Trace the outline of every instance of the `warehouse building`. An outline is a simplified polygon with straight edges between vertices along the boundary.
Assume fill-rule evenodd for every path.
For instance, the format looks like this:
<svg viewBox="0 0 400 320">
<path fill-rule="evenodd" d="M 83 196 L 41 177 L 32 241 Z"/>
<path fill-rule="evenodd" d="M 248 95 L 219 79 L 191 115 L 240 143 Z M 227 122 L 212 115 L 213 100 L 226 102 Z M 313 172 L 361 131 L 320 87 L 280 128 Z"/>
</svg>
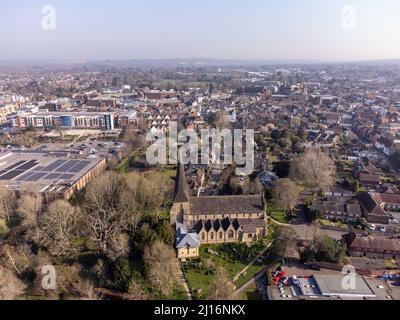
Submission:
<svg viewBox="0 0 400 320">
<path fill-rule="evenodd" d="M 62 151 L 58 152 L 34 151 L 6 151 L 0 153 L 0 184 L 15 191 L 18 195 L 23 191 L 27 191 L 33 193 L 41 194 L 47 203 L 56 199 L 64 199 L 68 200 L 74 193 L 81 190 L 96 176 L 106 169 L 106 158 L 83 158 L 77 154 Z"/>
</svg>

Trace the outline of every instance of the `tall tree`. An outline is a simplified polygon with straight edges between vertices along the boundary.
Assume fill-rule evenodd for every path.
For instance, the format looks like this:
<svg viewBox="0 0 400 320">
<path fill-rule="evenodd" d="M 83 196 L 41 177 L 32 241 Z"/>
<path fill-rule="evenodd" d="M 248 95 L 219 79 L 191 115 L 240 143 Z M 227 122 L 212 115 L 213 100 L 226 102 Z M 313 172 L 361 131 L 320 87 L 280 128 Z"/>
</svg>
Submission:
<svg viewBox="0 0 400 320">
<path fill-rule="evenodd" d="M 207 296 L 208 300 L 229 300 L 233 299 L 235 288 L 233 282 L 229 278 L 226 271 L 223 267 L 219 267 L 216 272 L 212 279 Z"/>
<path fill-rule="evenodd" d="M 147 279 L 154 291 L 161 293 L 163 297 L 169 297 L 173 291 L 178 286 L 179 282 L 178 274 L 179 270 L 178 263 L 173 249 L 162 242 L 158 240 L 151 245 L 145 248 L 143 257 L 144 261 Z"/>
<path fill-rule="evenodd" d="M 71 206 L 69 202 L 62 200 L 58 200 L 50 204 L 48 208 L 39 219 L 39 225 L 38 242 L 43 246 L 47 248 L 52 255 L 59 256 L 69 254 L 72 247 L 72 239 L 76 236 L 77 224 L 79 217 L 79 213 L 77 209 Z"/>
<path fill-rule="evenodd" d="M 281 179 L 277 182 L 275 187 L 273 190 L 273 197 L 276 203 L 280 208 L 284 209 L 287 214 L 291 213 L 295 209 L 297 204 L 300 191 L 296 183 L 289 179 L 285 178 L 286 179 Z"/>
<path fill-rule="evenodd" d="M 23 294 L 26 286 L 12 271 L 0 265 L 0 300 L 14 300 Z"/>
<path fill-rule="evenodd" d="M 130 224 L 137 224 L 139 217 L 137 211 L 137 205 L 135 197 L 132 195 L 124 177 L 114 172 L 107 172 L 92 181 L 87 188 L 84 207 L 85 208 L 89 235 L 92 241 L 94 241 L 102 252 L 106 253 L 109 246 L 116 237 Z"/>
<path fill-rule="evenodd" d="M 282 258 L 289 254 L 292 250 L 296 249 L 296 241 L 294 232 L 291 228 L 282 226 L 278 226 L 275 230 L 273 234 L 272 246 L 271 247 L 271 252 L 275 257 Z"/>
<path fill-rule="evenodd" d="M 5 187 L 0 185 L 0 219 L 2 219 L 8 221 L 15 208 L 15 193 L 11 190 Z"/>
<path fill-rule="evenodd" d="M 293 163 L 291 167 L 291 178 L 296 181 L 301 181 L 309 188 L 316 192 L 328 190 L 334 183 L 335 172 L 336 172 L 334 161 L 329 156 L 318 149 L 308 149 L 305 153 L 297 157 L 297 158 Z"/>
<path fill-rule="evenodd" d="M 25 194 L 18 200 L 17 205 L 17 211 L 22 219 L 22 225 L 29 227 L 33 227 L 37 226 L 39 216 L 42 210 L 42 197 L 39 195 L 33 195 Z"/>
</svg>

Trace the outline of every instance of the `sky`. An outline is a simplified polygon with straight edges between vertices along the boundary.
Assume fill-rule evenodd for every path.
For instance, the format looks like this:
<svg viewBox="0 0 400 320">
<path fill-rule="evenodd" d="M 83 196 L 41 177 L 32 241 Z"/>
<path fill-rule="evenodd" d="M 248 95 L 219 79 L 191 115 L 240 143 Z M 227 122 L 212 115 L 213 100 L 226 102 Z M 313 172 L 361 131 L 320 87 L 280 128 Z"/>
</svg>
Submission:
<svg viewBox="0 0 400 320">
<path fill-rule="evenodd" d="M 396 0 L 67 0 L 0 0 L 0 60 L 12 61 L 21 60 L 84 60 L 171 59 L 235 59 L 258 60 L 303 60 L 348 61 L 394 59 L 400 58 L 400 1 Z M 48 29 L 50 18 L 41 10 L 46 4 L 55 8 L 55 29 Z"/>
</svg>

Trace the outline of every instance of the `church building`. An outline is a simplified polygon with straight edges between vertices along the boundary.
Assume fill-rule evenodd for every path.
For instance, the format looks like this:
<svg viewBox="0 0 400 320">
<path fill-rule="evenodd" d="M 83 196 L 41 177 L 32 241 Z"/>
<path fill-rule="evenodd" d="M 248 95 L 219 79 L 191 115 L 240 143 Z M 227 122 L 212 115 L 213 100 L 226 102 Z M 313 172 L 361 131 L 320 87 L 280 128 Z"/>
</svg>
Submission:
<svg viewBox="0 0 400 320">
<path fill-rule="evenodd" d="M 257 241 L 259 237 L 263 237 L 267 235 L 266 203 L 261 195 L 223 196 L 213 196 L 195 197 L 190 195 L 190 191 L 187 183 L 183 165 L 179 163 L 176 181 L 174 196 L 174 203 L 170 212 L 170 223 L 175 226 L 176 232 L 176 246 L 179 258 L 188 258 L 198 256 L 198 250 L 201 244 L 211 244 L 234 243 L 241 242 L 245 243 Z"/>
</svg>

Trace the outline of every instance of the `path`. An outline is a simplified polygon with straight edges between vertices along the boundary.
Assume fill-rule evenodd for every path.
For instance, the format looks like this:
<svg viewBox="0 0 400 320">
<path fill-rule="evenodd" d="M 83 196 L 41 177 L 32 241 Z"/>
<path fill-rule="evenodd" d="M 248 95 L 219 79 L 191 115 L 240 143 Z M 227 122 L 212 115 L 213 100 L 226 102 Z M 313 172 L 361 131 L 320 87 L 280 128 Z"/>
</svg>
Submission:
<svg viewBox="0 0 400 320">
<path fill-rule="evenodd" d="M 182 269 L 182 265 L 180 260 L 177 260 L 178 268 L 178 275 L 181 282 L 183 286 L 188 299 L 188 300 L 192 300 L 192 295 Z"/>
<path fill-rule="evenodd" d="M 239 288 L 235 291 L 235 295 L 239 295 L 243 293 L 257 281 L 263 279 L 266 275 L 266 271 L 276 264 L 276 261 L 273 262 L 265 267 L 260 271 L 253 276 L 252 278 Z M 263 293 L 263 297 L 265 301 L 265 296 Z"/>
<path fill-rule="evenodd" d="M 265 247 L 263 251 L 249 264 L 233 278 L 233 280 L 234 282 L 238 280 L 240 276 L 246 272 L 249 268 L 257 262 L 257 260 L 261 258 L 267 250 L 271 247 L 271 243 L 269 243 L 267 247 Z"/>
</svg>

